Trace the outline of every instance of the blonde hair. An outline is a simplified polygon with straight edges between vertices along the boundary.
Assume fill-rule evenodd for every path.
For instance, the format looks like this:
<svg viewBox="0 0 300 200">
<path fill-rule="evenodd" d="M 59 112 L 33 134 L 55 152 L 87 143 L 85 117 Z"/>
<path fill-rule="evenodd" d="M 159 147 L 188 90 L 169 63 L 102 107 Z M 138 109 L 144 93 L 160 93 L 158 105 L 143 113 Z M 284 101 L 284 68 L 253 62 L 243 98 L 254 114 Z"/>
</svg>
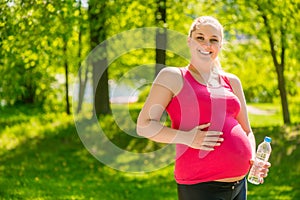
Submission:
<svg viewBox="0 0 300 200">
<path fill-rule="evenodd" d="M 216 18 L 209 16 L 203 16 L 196 18 L 193 22 L 190 28 L 189 33 L 189 37 L 191 37 L 193 31 L 197 30 L 198 29 L 200 25 L 210 25 L 214 27 L 218 30 L 219 30 L 221 35 L 221 39 L 223 40 L 224 36 L 223 30 L 223 26 L 221 24 Z"/>
<path fill-rule="evenodd" d="M 189 30 L 189 35 L 187 36 L 191 37 L 192 36 L 192 32 L 198 29 L 200 25 L 210 25 L 214 27 L 218 30 L 220 31 L 221 39 L 221 46 L 224 42 L 224 32 L 223 27 L 219 21 L 215 18 L 211 16 L 202 16 L 197 18 L 196 18 L 193 22 Z M 217 57 L 215 61 L 216 66 L 218 69 L 222 69 L 221 66 L 221 64 L 218 57 Z"/>
</svg>

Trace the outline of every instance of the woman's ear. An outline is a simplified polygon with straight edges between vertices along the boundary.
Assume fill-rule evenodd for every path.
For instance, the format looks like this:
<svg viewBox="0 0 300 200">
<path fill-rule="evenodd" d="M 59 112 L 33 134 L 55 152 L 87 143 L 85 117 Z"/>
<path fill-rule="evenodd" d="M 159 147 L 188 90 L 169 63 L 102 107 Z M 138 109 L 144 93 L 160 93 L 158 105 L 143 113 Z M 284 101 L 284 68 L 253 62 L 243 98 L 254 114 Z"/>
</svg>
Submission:
<svg viewBox="0 0 300 200">
<path fill-rule="evenodd" d="M 187 45 L 190 46 L 191 44 L 191 40 L 192 38 L 191 37 L 187 37 Z"/>
</svg>

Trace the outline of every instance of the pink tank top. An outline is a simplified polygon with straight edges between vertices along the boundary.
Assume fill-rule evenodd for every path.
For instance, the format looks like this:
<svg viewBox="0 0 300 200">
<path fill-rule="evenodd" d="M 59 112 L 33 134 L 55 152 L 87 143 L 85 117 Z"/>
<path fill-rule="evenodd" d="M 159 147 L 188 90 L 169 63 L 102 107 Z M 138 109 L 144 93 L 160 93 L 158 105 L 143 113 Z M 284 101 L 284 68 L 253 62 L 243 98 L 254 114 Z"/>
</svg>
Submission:
<svg viewBox="0 0 300 200">
<path fill-rule="evenodd" d="M 197 82 L 186 68 L 180 68 L 184 81 L 183 87 L 179 94 L 174 97 L 166 108 L 172 122 L 172 128 L 180 130 L 190 130 L 198 125 L 210 122 L 211 124 L 208 130 L 222 131 L 224 140 L 220 146 L 213 151 L 196 150 L 185 145 L 177 144 L 176 149 L 175 176 L 177 183 L 182 184 L 193 184 L 221 179 L 246 175 L 250 167 L 251 151 L 251 146 L 246 134 L 236 119 L 240 109 L 240 104 L 239 100 L 234 94 L 227 77 L 225 76 L 220 76 L 221 85 L 217 87 L 212 88 Z"/>
</svg>

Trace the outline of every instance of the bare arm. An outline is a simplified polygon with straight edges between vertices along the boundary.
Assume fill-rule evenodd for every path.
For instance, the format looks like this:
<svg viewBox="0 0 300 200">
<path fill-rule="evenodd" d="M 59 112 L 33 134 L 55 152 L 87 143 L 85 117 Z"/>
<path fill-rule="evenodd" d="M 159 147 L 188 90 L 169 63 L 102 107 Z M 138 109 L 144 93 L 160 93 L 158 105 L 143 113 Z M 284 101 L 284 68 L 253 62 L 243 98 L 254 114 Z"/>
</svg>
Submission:
<svg viewBox="0 0 300 200">
<path fill-rule="evenodd" d="M 239 123 L 247 134 L 252 147 L 252 154 L 254 157 L 256 150 L 256 146 L 255 137 L 252 131 L 248 117 L 246 102 L 243 90 L 242 85 L 238 77 L 234 76 L 235 75 L 230 75 L 229 77 L 231 85 L 233 89 L 236 96 L 238 97 L 241 104 L 241 108 L 239 113 L 237 117 L 237 119 Z"/>
<path fill-rule="evenodd" d="M 250 123 L 248 117 L 247 111 L 246 102 L 244 94 L 240 80 L 236 76 L 232 76 L 231 78 L 230 76 L 230 82 L 234 91 L 234 92 L 239 99 L 241 104 L 241 109 L 237 117 L 237 119 L 241 125 L 242 127 L 248 135 L 248 138 L 251 144 L 252 148 L 252 160 L 250 160 L 251 166 L 253 163 L 255 158 L 256 150 L 256 144 L 254 135 L 251 129 Z M 269 169 L 271 166 L 270 162 L 266 162 L 264 166 L 260 169 L 261 174 L 261 178 L 260 182 L 262 183 L 264 182 L 264 178 L 267 177 L 269 170 Z"/>
<path fill-rule="evenodd" d="M 183 85 L 183 81 L 179 69 L 173 68 L 164 68 L 158 75 L 153 84 L 148 97 L 139 115 L 137 122 L 137 133 L 142 136 L 150 139 L 157 142 L 179 144 L 184 144 L 197 149 L 212 150 L 214 146 L 219 146 L 222 139 L 218 137 L 223 133 L 212 131 L 200 131 L 209 126 L 209 124 L 201 125 L 196 127 L 189 131 L 185 131 L 173 129 L 165 126 L 160 123 L 160 119 L 164 111 L 171 100 L 173 96 L 179 93 Z"/>
</svg>

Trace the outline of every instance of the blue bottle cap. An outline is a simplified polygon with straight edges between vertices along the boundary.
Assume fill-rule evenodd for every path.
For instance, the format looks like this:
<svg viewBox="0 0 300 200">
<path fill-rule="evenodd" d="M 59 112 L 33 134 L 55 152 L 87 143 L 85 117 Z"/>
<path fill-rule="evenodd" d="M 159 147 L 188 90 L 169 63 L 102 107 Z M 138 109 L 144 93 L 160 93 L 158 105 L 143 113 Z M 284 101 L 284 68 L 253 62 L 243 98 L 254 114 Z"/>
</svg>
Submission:
<svg viewBox="0 0 300 200">
<path fill-rule="evenodd" d="M 266 136 L 264 140 L 266 142 L 271 143 L 272 139 L 271 138 Z"/>
</svg>

